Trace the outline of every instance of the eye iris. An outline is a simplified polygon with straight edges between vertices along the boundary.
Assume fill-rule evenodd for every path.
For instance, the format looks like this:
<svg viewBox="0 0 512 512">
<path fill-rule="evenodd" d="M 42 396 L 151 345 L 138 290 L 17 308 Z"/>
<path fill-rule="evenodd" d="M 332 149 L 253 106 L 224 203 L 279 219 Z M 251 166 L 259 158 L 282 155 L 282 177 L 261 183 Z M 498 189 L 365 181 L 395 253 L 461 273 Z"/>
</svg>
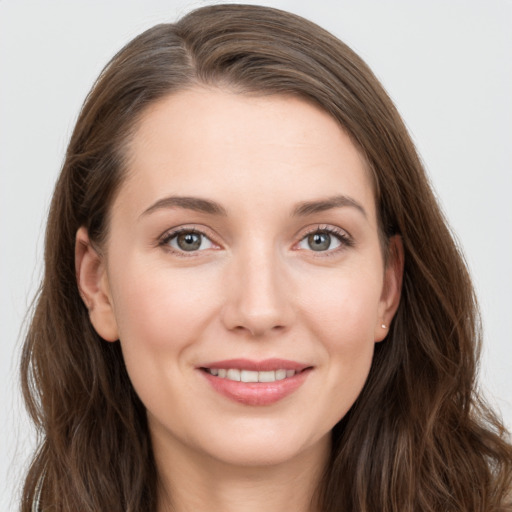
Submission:
<svg viewBox="0 0 512 512">
<path fill-rule="evenodd" d="M 180 248 L 185 251 L 193 251 L 199 249 L 201 245 L 201 235 L 194 233 L 184 233 L 177 236 L 177 243 Z"/>
<path fill-rule="evenodd" d="M 330 247 L 331 238 L 329 234 L 325 233 L 316 233 L 308 235 L 308 243 L 311 249 L 315 251 L 321 251 L 326 250 Z"/>
</svg>

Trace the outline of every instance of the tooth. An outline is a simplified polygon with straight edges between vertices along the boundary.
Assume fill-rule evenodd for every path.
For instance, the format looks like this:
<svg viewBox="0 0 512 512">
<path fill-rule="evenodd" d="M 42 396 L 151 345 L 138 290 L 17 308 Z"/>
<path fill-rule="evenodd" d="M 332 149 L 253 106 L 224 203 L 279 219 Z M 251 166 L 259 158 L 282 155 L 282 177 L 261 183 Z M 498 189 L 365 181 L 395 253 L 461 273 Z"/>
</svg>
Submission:
<svg viewBox="0 0 512 512">
<path fill-rule="evenodd" d="M 274 371 L 275 375 L 275 380 L 282 380 L 286 378 L 286 370 L 281 369 Z"/>
<path fill-rule="evenodd" d="M 234 369 L 224 369 L 208 368 L 207 371 L 212 375 L 221 378 L 226 378 L 235 381 L 240 381 L 249 383 L 264 382 L 272 382 L 281 380 L 292 377 L 297 373 L 295 370 L 289 370 L 281 369 L 274 371 L 257 371 Z"/>
<path fill-rule="evenodd" d="M 236 381 L 240 381 L 240 370 L 238 369 L 228 369 L 227 372 L 226 377 L 231 380 Z"/>
<path fill-rule="evenodd" d="M 260 371 L 258 377 L 259 382 L 274 382 L 276 379 L 276 372 L 274 371 Z"/>
<path fill-rule="evenodd" d="M 242 370 L 240 374 L 240 380 L 243 382 L 258 382 L 258 371 L 256 371 Z"/>
</svg>

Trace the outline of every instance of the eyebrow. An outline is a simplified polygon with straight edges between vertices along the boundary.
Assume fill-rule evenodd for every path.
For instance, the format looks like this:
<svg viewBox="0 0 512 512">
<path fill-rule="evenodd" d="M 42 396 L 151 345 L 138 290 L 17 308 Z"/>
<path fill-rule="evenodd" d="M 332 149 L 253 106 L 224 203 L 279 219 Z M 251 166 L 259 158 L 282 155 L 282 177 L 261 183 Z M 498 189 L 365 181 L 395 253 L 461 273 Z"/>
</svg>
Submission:
<svg viewBox="0 0 512 512">
<path fill-rule="evenodd" d="M 210 200 L 194 197 L 174 196 L 170 196 L 157 201 L 142 213 L 141 217 L 160 209 L 165 209 L 177 207 L 213 215 L 219 215 L 226 216 L 227 214 L 226 210 L 218 203 Z"/>
<path fill-rule="evenodd" d="M 185 196 L 170 196 L 159 200 L 149 207 L 140 215 L 142 217 L 160 209 L 176 208 L 182 208 L 212 215 L 228 216 L 225 208 L 215 201 L 201 198 Z M 293 210 L 292 215 L 296 217 L 302 217 L 326 211 L 331 209 L 345 207 L 352 207 L 362 213 L 364 217 L 367 217 L 367 213 L 360 203 L 348 196 L 342 195 L 337 195 L 321 200 L 309 201 L 298 203 Z"/>
<path fill-rule="evenodd" d="M 367 214 L 363 206 L 351 197 L 343 195 L 336 195 L 323 200 L 302 202 L 295 207 L 293 214 L 295 216 L 306 216 L 336 208 L 347 207 L 352 207 L 362 213 L 365 218 L 367 218 Z"/>
</svg>

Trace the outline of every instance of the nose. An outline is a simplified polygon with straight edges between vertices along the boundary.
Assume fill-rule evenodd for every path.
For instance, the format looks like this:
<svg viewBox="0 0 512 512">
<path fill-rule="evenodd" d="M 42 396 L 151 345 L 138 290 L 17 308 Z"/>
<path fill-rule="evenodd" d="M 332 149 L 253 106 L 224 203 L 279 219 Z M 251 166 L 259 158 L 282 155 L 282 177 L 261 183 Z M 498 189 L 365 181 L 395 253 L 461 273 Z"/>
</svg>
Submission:
<svg viewBox="0 0 512 512">
<path fill-rule="evenodd" d="M 262 247 L 258 249 L 244 251 L 234 257 L 229 269 L 225 289 L 226 297 L 222 315 L 223 323 L 227 329 L 249 334 L 253 337 L 263 337 L 274 332 L 284 331 L 290 326 L 293 319 L 292 290 L 286 276 L 285 265 L 279 255 L 270 247 Z"/>
</svg>

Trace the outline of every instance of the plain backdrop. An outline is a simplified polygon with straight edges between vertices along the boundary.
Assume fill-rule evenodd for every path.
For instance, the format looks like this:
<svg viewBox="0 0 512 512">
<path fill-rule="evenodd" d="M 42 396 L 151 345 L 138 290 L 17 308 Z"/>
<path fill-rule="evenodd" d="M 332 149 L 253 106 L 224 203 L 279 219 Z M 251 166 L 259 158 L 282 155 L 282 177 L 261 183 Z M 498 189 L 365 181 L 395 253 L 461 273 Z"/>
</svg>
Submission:
<svg viewBox="0 0 512 512">
<path fill-rule="evenodd" d="M 512 136 L 512 0 L 323 0 L 276 0 L 258 2 L 295 12 L 322 25 L 353 47 L 370 65 L 396 103 L 423 158 L 439 200 L 464 251 L 480 298 L 485 330 L 485 345 L 480 375 L 482 388 L 504 417 L 509 429 L 512 425 Z M 138 0 L 61 0 L 0 0 L 0 419 L 0 511 L 15 510 L 19 483 L 35 439 L 20 399 L 17 371 L 22 323 L 41 276 L 44 225 L 52 189 L 64 156 L 65 148 L 84 97 L 107 60 L 132 37 L 156 23 L 172 21 L 192 8 L 213 2 Z"/>
</svg>

